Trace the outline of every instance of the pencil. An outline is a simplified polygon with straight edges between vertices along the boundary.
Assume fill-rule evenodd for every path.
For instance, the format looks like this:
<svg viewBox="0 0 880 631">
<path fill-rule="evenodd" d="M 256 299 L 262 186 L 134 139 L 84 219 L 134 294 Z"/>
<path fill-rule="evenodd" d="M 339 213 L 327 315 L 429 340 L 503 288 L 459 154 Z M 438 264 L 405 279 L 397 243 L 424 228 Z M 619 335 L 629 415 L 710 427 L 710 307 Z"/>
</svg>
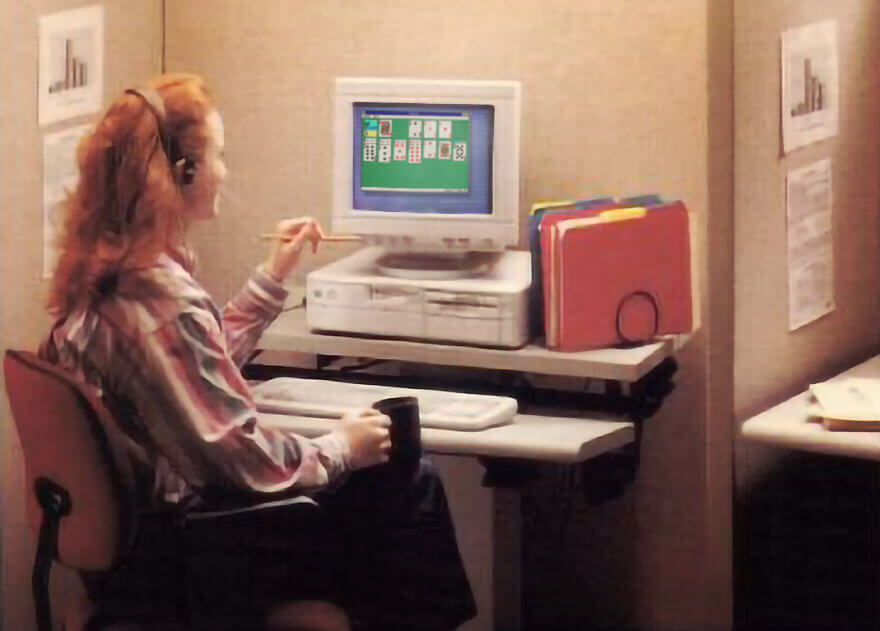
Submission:
<svg viewBox="0 0 880 631">
<path fill-rule="evenodd" d="M 358 241 L 362 240 L 362 236 L 351 234 L 352 235 L 344 234 L 331 234 L 323 237 L 320 241 L 334 241 L 338 242 L 347 241 Z M 270 240 L 274 239 L 285 240 L 292 240 L 291 236 L 284 235 L 273 233 L 263 233 L 259 235 L 261 240 Z"/>
</svg>

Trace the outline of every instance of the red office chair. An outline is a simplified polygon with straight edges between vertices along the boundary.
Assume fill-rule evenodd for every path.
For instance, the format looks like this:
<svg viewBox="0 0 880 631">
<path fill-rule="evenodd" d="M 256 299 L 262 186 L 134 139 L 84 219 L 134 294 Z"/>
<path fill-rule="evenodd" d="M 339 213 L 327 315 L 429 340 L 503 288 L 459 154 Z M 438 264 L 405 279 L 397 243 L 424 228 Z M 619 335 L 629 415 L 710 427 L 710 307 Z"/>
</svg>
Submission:
<svg viewBox="0 0 880 631">
<path fill-rule="evenodd" d="M 132 495 L 132 473 L 126 466 L 126 458 L 118 457 L 120 440 L 108 411 L 92 389 L 31 353 L 9 350 L 4 359 L 6 389 L 24 455 L 26 484 L 32 489 L 27 498 L 27 510 L 32 529 L 38 532 L 38 542 L 32 576 L 32 586 L 39 631 L 52 631 L 52 618 L 49 597 L 49 576 L 53 559 L 78 571 L 95 572 L 111 569 L 124 556 L 138 526 Z M 271 630 L 349 630 L 350 626 L 344 613 L 329 602 L 312 601 L 285 603 L 268 614 L 265 626 Z M 99 616 L 92 616 L 85 629 L 141 629 L 145 627 L 125 623 L 103 627 Z M 162 629 L 179 628 L 173 620 L 170 626 L 159 624 Z M 183 619 L 184 603 L 180 603 L 179 619 Z"/>
</svg>

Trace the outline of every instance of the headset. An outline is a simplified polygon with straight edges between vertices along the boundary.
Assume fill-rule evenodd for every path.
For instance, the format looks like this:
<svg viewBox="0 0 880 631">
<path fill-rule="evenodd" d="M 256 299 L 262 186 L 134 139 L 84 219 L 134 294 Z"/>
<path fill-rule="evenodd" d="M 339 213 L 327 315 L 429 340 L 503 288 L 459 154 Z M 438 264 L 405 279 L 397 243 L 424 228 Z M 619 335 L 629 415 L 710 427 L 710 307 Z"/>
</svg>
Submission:
<svg viewBox="0 0 880 631">
<path fill-rule="evenodd" d="M 172 177 L 177 185 L 189 185 L 194 181 L 197 165 L 193 159 L 183 154 L 177 137 L 168 133 L 166 122 L 166 111 L 162 99 L 155 90 L 147 88 L 138 89 L 130 88 L 125 90 L 125 94 L 137 96 L 153 114 L 157 125 L 158 141 L 169 165 Z M 111 234 L 122 235 L 125 226 L 131 224 L 137 204 L 143 192 L 141 189 L 127 203 L 124 213 L 110 215 L 107 228 Z M 105 269 L 94 282 L 95 299 L 99 300 L 112 294 L 117 290 L 119 281 L 119 269 Z M 112 145 L 106 148 L 106 158 L 108 165 L 106 173 L 108 191 L 116 191 L 116 172 L 123 158 Z"/>
<path fill-rule="evenodd" d="M 147 88 L 136 89 L 130 88 L 125 90 L 125 93 L 136 96 L 142 100 L 147 108 L 152 112 L 156 120 L 160 144 L 171 168 L 172 174 L 176 181 L 178 171 L 181 184 L 188 185 L 192 183 L 195 176 L 197 165 L 195 161 L 182 153 L 177 137 L 168 134 L 166 127 L 166 113 L 162 99 L 155 90 Z"/>
</svg>

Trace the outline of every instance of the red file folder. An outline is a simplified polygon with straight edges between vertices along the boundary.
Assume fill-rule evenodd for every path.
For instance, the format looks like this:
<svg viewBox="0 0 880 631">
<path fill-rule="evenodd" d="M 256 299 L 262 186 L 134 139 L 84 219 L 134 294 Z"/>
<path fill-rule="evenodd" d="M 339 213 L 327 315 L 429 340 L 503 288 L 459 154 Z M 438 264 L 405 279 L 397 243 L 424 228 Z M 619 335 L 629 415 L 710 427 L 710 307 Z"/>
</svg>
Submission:
<svg viewBox="0 0 880 631">
<path fill-rule="evenodd" d="M 546 236 L 542 224 L 542 247 L 546 237 L 550 262 L 545 282 L 549 287 L 547 322 L 547 346 L 555 350 L 572 351 L 649 340 L 656 335 L 691 331 L 692 325 L 692 305 L 688 213 L 682 202 L 649 207 L 605 210 L 591 216 L 548 221 Z"/>
<path fill-rule="evenodd" d="M 560 222 L 572 219 L 594 217 L 603 211 L 623 208 L 628 206 L 613 202 L 582 209 L 561 209 L 542 216 L 540 224 L 540 249 L 542 260 L 541 270 L 544 311 L 544 321 L 546 344 L 551 347 L 551 340 L 555 339 L 558 322 L 554 321 L 555 309 L 552 305 L 554 301 L 553 297 L 559 294 L 558 258 L 555 254 L 557 247 L 557 239 L 558 235 L 554 228 Z"/>
</svg>

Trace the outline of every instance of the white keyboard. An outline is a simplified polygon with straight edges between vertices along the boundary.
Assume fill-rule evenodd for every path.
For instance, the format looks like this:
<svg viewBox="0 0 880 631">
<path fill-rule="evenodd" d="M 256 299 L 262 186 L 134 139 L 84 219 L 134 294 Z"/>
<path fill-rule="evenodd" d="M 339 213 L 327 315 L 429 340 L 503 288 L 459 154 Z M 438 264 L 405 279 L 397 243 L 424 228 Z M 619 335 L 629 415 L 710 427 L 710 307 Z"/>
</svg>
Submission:
<svg viewBox="0 0 880 631">
<path fill-rule="evenodd" d="M 463 431 L 475 431 L 511 422 L 517 411 L 517 403 L 514 398 L 508 397 L 350 383 L 330 380 L 291 378 L 283 377 L 269 380 L 254 387 L 253 392 L 258 410 L 264 412 L 327 418 L 340 418 L 347 410 L 371 407 L 378 400 L 389 397 L 414 396 L 419 400 L 420 422 L 422 426 Z"/>
</svg>

